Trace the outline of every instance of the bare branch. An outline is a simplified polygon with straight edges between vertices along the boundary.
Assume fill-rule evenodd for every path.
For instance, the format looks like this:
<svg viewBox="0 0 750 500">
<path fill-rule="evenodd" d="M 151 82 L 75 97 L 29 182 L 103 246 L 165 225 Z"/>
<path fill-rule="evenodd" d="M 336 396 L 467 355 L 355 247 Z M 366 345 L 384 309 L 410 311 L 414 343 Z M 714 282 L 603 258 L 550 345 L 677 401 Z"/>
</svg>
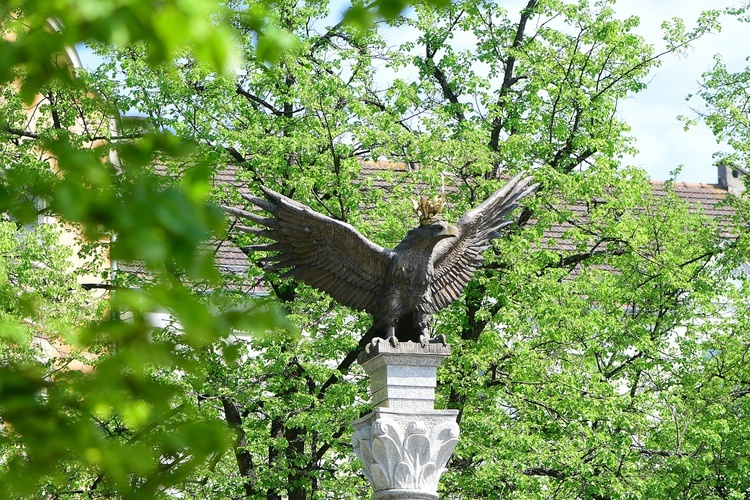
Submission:
<svg viewBox="0 0 750 500">
<path fill-rule="evenodd" d="M 546 467 L 536 466 L 538 467 L 531 467 L 523 470 L 522 474 L 529 476 L 545 476 L 554 478 L 559 480 L 563 480 L 567 477 L 565 473 L 558 469 L 554 469 Z"/>
<path fill-rule="evenodd" d="M 273 115 L 278 116 L 284 116 L 284 112 L 278 109 L 274 106 L 265 100 L 249 92 L 244 89 L 238 84 L 236 87 L 236 93 L 255 103 L 260 105 L 270 111 Z"/>
<path fill-rule="evenodd" d="M 499 111 L 492 124 L 491 138 L 489 144 L 490 148 L 494 151 L 498 151 L 500 134 L 504 126 L 504 122 L 502 116 L 505 106 L 505 99 L 512 87 L 519 80 L 514 76 L 514 72 L 516 60 L 515 56 L 511 54 L 508 58 L 505 67 L 503 82 L 500 89 L 498 99 Z M 525 8 L 521 11 L 521 15 L 511 48 L 513 50 L 520 48 L 525 34 L 526 24 L 533 14 L 538 0 L 529 0 Z"/>
</svg>

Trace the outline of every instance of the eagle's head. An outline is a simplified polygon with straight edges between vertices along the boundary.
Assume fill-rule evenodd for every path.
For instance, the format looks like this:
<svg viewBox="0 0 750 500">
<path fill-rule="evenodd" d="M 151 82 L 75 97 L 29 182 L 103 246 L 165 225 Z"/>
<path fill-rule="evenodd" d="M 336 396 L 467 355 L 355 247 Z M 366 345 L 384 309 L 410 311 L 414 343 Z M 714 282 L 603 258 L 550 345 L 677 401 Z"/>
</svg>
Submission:
<svg viewBox="0 0 750 500">
<path fill-rule="evenodd" d="M 409 231 L 406 236 L 396 248 L 396 250 L 414 249 L 418 249 L 430 250 L 441 241 L 447 238 L 458 238 L 459 232 L 455 226 L 443 221 L 438 221 L 428 225 L 421 225 Z"/>
<path fill-rule="evenodd" d="M 457 227 L 441 220 L 427 226 L 419 226 L 423 229 L 427 236 L 435 241 L 435 243 L 443 239 L 450 238 L 457 238 L 459 234 Z"/>
</svg>

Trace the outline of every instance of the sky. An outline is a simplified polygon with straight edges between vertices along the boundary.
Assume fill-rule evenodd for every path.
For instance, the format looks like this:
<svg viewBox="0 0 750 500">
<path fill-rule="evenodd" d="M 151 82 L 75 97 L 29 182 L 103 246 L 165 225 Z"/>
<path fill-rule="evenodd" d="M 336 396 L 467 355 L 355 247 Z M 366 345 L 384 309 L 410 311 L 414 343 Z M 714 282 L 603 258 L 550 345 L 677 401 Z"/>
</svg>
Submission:
<svg viewBox="0 0 750 500">
<path fill-rule="evenodd" d="M 694 119 L 703 102 L 697 98 L 687 101 L 687 96 L 698 91 L 702 74 L 714 67 L 714 54 L 721 53 L 729 71 L 738 71 L 750 64 L 746 59 L 750 54 L 750 23 L 742 23 L 729 16 L 721 16 L 721 32 L 708 34 L 696 41 L 684 54 L 664 56 L 661 65 L 649 74 L 647 88 L 618 104 L 619 117 L 629 125 L 639 154 L 624 159 L 625 163 L 643 168 L 653 180 L 666 180 L 674 177 L 677 181 L 696 183 L 716 183 L 718 175 L 712 156 L 715 152 L 726 148 L 718 144 L 709 128 L 700 122 L 685 132 L 685 123 L 677 118 L 681 115 Z M 655 47 L 657 54 L 664 47 L 662 23 L 676 17 L 683 19 L 687 30 L 693 28 L 702 11 L 710 9 L 719 10 L 742 4 L 744 0 L 616 0 L 614 6 L 615 16 L 623 19 L 632 16 L 639 16 L 640 24 L 634 31 Z M 509 12 L 510 19 L 515 20 L 519 11 L 527 4 L 528 0 L 495 0 Z M 672 175 L 680 167 L 679 173 Z"/>
<path fill-rule="evenodd" d="M 620 103 L 620 117 L 629 124 L 640 154 L 624 161 L 645 169 L 654 180 L 670 179 L 670 173 L 681 165 L 681 172 L 676 176 L 677 181 L 717 183 L 717 169 L 713 164 L 712 153 L 726 148 L 718 144 L 708 127 L 700 123 L 686 132 L 683 123 L 676 118 L 681 114 L 695 119 L 697 110 L 703 106 L 697 97 L 687 103 L 686 97 L 698 90 L 701 75 L 712 68 L 715 54 L 720 53 L 729 70 L 738 71 L 750 63 L 746 59 L 750 54 L 750 24 L 741 23 L 732 18 L 722 17 L 722 32 L 701 37 L 684 55 L 667 56 L 660 67 L 651 72 L 647 89 Z M 675 16 L 681 17 L 688 28 L 694 25 L 701 11 L 709 8 L 716 9 L 737 5 L 739 0 L 619 0 L 615 6 L 618 17 L 638 15 L 642 22 L 636 31 L 649 42 L 658 46 L 662 38 L 661 23 Z"/>
</svg>

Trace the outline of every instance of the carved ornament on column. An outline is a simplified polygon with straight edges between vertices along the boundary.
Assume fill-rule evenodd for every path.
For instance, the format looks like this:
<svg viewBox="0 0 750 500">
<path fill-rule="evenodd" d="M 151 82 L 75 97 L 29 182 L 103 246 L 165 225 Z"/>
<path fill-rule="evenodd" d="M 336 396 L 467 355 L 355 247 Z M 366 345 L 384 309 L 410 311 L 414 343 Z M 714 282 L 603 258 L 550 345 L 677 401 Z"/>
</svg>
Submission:
<svg viewBox="0 0 750 500">
<path fill-rule="evenodd" d="M 373 487 L 376 499 L 378 491 L 389 490 L 389 498 L 394 498 L 394 490 L 404 490 L 405 498 L 437 498 L 437 484 L 458 441 L 459 428 L 455 421 L 455 415 L 450 415 L 450 420 L 432 424 L 428 422 L 412 419 L 375 418 L 369 425 L 361 419 L 363 425 L 356 430 L 352 438 L 355 452 L 365 466 L 365 472 Z M 418 491 L 424 494 L 414 496 Z"/>
</svg>

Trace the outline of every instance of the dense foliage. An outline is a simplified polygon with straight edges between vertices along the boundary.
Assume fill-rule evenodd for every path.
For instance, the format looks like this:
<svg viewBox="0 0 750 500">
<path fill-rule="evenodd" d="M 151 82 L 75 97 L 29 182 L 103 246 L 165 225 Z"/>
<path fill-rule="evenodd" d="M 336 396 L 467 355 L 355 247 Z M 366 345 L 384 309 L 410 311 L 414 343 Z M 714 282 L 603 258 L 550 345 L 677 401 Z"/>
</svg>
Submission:
<svg viewBox="0 0 750 500">
<path fill-rule="evenodd" d="M 264 271 L 253 253 L 247 276 L 222 276 L 214 269 L 213 248 L 226 237 L 242 248 L 251 240 L 227 231 L 217 203 L 243 203 L 239 191 L 257 193 L 261 183 L 353 225 L 380 245 L 393 246 L 412 224 L 408 197 L 447 186 L 451 219 L 483 200 L 508 175 L 529 169 L 541 183 L 539 193 L 516 214 L 517 224 L 487 252 L 487 263 L 458 302 L 436 317 L 434 329 L 447 336 L 454 353 L 440 370 L 439 405 L 459 409 L 462 437 L 441 487 L 445 498 L 743 498 L 750 492 L 748 405 L 748 276 L 740 271 L 749 258 L 746 199 L 729 199 L 738 217 L 716 220 L 679 200 L 668 184 L 656 196 L 643 172 L 620 163 L 631 144 L 616 112 L 619 101 L 643 89 L 651 69 L 716 26 L 716 13 L 707 13 L 690 32 L 678 21 L 665 25 L 665 47 L 657 49 L 633 33 L 637 18 L 620 19 L 610 2 L 529 0 L 514 10 L 490 1 L 458 1 L 442 6 L 391 2 L 377 2 L 374 14 L 358 2 L 342 17 L 326 2 L 162 2 L 157 10 L 143 1 L 38 2 L 18 0 L 3 8 L 4 29 L 15 38 L 0 45 L 0 210 L 13 216 L 0 232 L 0 281 L 2 342 L 0 491 L 6 496 L 48 498 L 366 498 L 370 491 L 349 446 L 350 421 L 368 411 L 365 379 L 353 360 L 370 319 L 340 307 L 316 291 Z M 118 263 L 141 263 L 147 273 L 125 273 L 99 267 L 86 287 L 107 290 L 106 307 L 71 281 L 46 277 L 65 268 L 66 256 L 15 242 L 15 228 L 41 214 L 52 216 L 85 237 L 76 248 L 93 263 L 102 253 Z M 84 373 L 39 353 L 35 331 L 74 347 L 70 354 L 93 369 Z M 67 62 L 53 55 L 82 40 L 103 60 L 97 70 L 71 72 Z M 283 320 L 268 303 L 241 292 L 258 283 L 287 311 Z M 410 167 L 364 176 L 362 166 L 381 157 Z M 59 31 L 43 27 L 53 14 L 64 22 Z M 155 325 L 154 314 L 170 311 L 169 325 Z M 63 248 L 42 228 L 49 249 Z"/>
</svg>

